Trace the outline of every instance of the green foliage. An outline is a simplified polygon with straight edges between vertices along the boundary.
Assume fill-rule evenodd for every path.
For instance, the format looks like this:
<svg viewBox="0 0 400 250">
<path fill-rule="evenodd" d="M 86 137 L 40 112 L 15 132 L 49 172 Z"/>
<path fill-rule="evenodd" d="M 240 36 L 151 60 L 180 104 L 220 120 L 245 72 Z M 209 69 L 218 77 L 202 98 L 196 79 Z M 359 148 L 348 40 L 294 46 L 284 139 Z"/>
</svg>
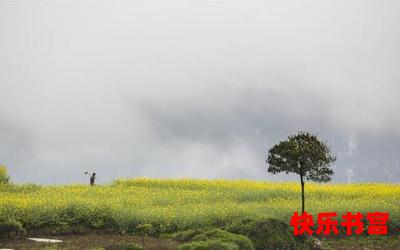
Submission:
<svg viewBox="0 0 400 250">
<path fill-rule="evenodd" d="M 7 219 L 5 220 L 0 220 L 0 237 L 15 237 L 26 233 L 22 225 L 19 221 L 17 221 L 14 219 Z"/>
<path fill-rule="evenodd" d="M 75 225 L 64 224 L 56 226 L 55 226 L 52 231 L 52 234 L 67 235 L 73 234 L 77 234 L 79 235 L 88 233 L 92 231 L 92 228 L 90 228 L 84 225 L 78 225 L 80 224 Z"/>
<path fill-rule="evenodd" d="M 10 182 L 10 177 L 8 173 L 8 171 L 6 167 L 2 165 L 0 165 L 0 185 L 5 184 L 9 184 Z"/>
<path fill-rule="evenodd" d="M 140 234 L 147 235 L 149 234 L 147 233 L 150 233 L 153 228 L 154 227 L 150 224 L 139 224 L 137 227 L 138 231 L 142 233 Z"/>
<path fill-rule="evenodd" d="M 213 230 L 205 232 L 196 236 L 192 239 L 192 241 L 213 240 L 219 240 L 225 242 L 232 242 L 236 244 L 239 248 L 241 250 L 250 250 L 254 249 L 253 244 L 246 236 L 232 233 L 224 230 L 218 229 L 213 229 Z"/>
<path fill-rule="evenodd" d="M 269 150 L 267 161 L 269 165 L 268 172 L 275 174 L 280 172 L 295 173 L 306 178 L 307 180 L 319 182 L 327 182 L 331 180 L 331 176 L 333 172 L 330 166 L 337 159 L 331 155 L 330 150 L 326 143 L 318 139 L 316 135 L 313 135 L 307 132 L 299 132 L 298 134 L 289 136 L 287 140 L 280 142 Z"/>
<path fill-rule="evenodd" d="M 256 221 L 249 219 L 240 221 L 236 221 L 227 227 L 227 230 L 234 233 L 246 235 L 250 240 L 254 243 L 255 249 L 259 250 L 292 249 L 302 249 L 314 246 L 311 242 L 303 238 L 294 237 L 292 228 L 287 224 L 279 220 L 273 219 L 265 219 Z"/>
<path fill-rule="evenodd" d="M 189 229 L 191 230 L 182 231 L 178 232 L 174 234 L 173 233 L 173 238 L 178 241 L 182 242 L 186 242 L 190 241 L 196 236 L 205 232 L 203 229 Z"/>
<path fill-rule="evenodd" d="M 225 242 L 218 240 L 210 240 L 206 241 L 198 241 L 187 243 L 180 245 L 178 249 L 181 250 L 239 250 L 239 246 L 234 243 L 230 242 Z"/>
<path fill-rule="evenodd" d="M 392 234 L 396 233 L 400 231 L 400 224 L 398 223 L 397 223 L 391 219 L 389 219 L 387 223 L 389 233 L 393 233 Z"/>
<path fill-rule="evenodd" d="M 0 185 L 0 192 L 15 193 L 20 193 L 31 194 L 31 195 L 41 190 L 42 188 L 42 186 L 36 184 L 26 183 L 25 184 L 21 184 L 15 185 L 17 184 L 11 185 Z"/>
<path fill-rule="evenodd" d="M 254 250 L 253 244 L 246 236 L 229 232 L 224 230 L 218 229 L 212 229 L 207 231 L 199 230 L 191 230 L 185 231 L 175 235 L 175 239 L 183 241 L 190 241 L 189 243 L 182 245 L 182 249 L 214 249 L 215 246 L 224 243 L 229 243 L 225 247 L 235 247 L 232 249 L 246 250 Z"/>
</svg>

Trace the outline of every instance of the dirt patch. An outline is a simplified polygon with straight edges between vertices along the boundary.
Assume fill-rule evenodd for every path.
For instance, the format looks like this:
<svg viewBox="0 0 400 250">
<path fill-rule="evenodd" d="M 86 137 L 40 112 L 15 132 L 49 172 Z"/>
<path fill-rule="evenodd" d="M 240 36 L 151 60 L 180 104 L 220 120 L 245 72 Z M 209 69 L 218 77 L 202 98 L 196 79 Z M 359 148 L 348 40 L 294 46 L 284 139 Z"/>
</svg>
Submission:
<svg viewBox="0 0 400 250">
<path fill-rule="evenodd" d="M 89 233 L 91 234 L 79 235 L 55 236 L 51 238 L 62 240 L 64 243 L 49 244 L 51 243 L 39 243 L 24 239 L 0 239 L 0 248 L 9 248 L 17 250 L 42 249 L 50 247 L 54 247 L 54 249 L 76 249 L 83 250 L 96 248 L 113 249 L 117 246 L 126 245 L 131 243 L 135 243 L 141 246 L 141 238 L 137 236 L 123 235 L 104 233 Z M 171 240 L 145 237 L 145 250 L 177 250 L 179 243 Z M 48 239 L 48 236 L 44 237 Z"/>
</svg>

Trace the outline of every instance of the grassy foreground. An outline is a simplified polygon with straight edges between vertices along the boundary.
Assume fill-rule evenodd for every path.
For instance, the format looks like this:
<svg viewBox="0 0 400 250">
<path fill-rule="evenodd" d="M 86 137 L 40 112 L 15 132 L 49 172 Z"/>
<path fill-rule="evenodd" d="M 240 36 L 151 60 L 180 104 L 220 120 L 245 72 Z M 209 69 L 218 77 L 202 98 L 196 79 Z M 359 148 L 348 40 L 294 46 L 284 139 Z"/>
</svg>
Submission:
<svg viewBox="0 0 400 250">
<path fill-rule="evenodd" d="M 280 219 L 287 223 L 294 211 L 300 210 L 300 185 L 296 183 L 276 183 L 241 180 L 198 180 L 184 179 L 178 180 L 164 179 L 129 179 L 125 180 L 117 180 L 110 184 L 91 187 L 86 185 L 48 186 L 30 185 L 32 184 L 0 186 L 0 219 L 12 218 L 22 223 L 23 227 L 28 230 L 50 226 L 62 229 L 74 225 L 83 225 L 90 228 L 99 229 L 112 229 L 118 231 L 135 231 L 138 224 L 149 223 L 153 225 L 157 233 L 169 233 L 192 228 L 220 225 L 224 223 L 246 218 L 256 219 L 270 217 Z M 390 184 L 332 184 L 324 185 L 307 183 L 305 188 L 306 192 L 306 210 L 316 216 L 318 212 L 336 212 L 340 215 L 348 211 L 355 212 L 389 211 L 390 215 L 390 220 L 396 224 L 400 224 L 400 185 Z"/>
</svg>

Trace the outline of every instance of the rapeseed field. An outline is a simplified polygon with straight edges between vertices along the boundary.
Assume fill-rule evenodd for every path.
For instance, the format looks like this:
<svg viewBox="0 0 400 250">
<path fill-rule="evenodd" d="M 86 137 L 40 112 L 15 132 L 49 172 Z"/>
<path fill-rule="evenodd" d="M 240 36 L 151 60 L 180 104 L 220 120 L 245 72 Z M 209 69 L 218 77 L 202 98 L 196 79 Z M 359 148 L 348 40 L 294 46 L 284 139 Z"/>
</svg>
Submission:
<svg viewBox="0 0 400 250">
<path fill-rule="evenodd" d="M 26 229 L 31 229 L 49 226 L 61 227 L 75 225 L 84 225 L 91 228 L 104 229 L 110 228 L 125 231 L 133 228 L 142 223 L 149 223 L 153 225 L 161 232 L 167 233 L 196 227 L 213 226 L 242 219 L 277 218 L 288 223 L 293 212 L 301 210 L 300 189 L 299 183 L 278 183 L 244 180 L 155 179 L 140 178 L 136 179 L 119 179 L 107 185 L 90 186 L 86 185 L 42 186 L 29 184 L 17 185 L 0 185 L 0 218 L 12 218 L 22 223 Z M 389 212 L 391 221 L 399 225 L 400 220 L 400 185 L 367 183 L 363 184 L 318 184 L 306 183 L 306 211 L 315 215 L 320 212 L 336 212 L 340 215 L 348 211 L 353 212 Z"/>
</svg>

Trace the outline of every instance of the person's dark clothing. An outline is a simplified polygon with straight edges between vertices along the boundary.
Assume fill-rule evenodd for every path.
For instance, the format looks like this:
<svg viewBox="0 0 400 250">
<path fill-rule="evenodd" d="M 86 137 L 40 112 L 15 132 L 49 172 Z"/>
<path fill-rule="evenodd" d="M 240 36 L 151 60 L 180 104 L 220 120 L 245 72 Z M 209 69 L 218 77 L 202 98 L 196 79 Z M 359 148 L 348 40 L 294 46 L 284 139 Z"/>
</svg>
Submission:
<svg viewBox="0 0 400 250">
<path fill-rule="evenodd" d="M 96 177 L 93 175 L 92 175 L 90 179 L 90 185 L 93 186 L 95 182 Z"/>
</svg>

